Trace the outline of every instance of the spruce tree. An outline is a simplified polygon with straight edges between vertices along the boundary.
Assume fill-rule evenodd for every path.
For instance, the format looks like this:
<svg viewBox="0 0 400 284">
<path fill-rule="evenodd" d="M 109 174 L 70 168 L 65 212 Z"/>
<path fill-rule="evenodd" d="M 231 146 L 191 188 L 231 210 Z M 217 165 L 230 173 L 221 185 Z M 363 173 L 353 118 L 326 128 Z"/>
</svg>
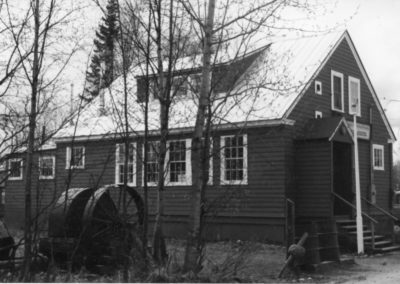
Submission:
<svg viewBox="0 0 400 284">
<path fill-rule="evenodd" d="M 118 34 L 118 11 L 119 9 L 117 0 L 108 0 L 105 16 L 102 18 L 102 22 L 99 26 L 99 28 L 96 32 L 96 36 L 94 40 L 94 53 L 92 57 L 89 71 L 87 73 L 87 86 L 85 91 L 84 99 L 90 100 L 98 95 L 100 89 L 108 87 L 113 82 L 114 74 L 115 41 Z"/>
</svg>

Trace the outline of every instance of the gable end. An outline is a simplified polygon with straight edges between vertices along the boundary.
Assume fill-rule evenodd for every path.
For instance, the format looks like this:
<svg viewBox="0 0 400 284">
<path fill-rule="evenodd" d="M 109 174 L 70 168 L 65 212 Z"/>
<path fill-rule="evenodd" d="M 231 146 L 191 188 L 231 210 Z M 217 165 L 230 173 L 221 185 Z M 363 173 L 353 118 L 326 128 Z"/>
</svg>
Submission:
<svg viewBox="0 0 400 284">
<path fill-rule="evenodd" d="M 299 94 L 291 105 L 287 110 L 283 116 L 283 118 L 288 118 L 297 105 L 305 94 L 308 89 L 310 85 L 315 79 L 322 69 L 330 59 L 335 52 L 339 45 L 345 40 L 350 48 L 352 54 L 356 61 L 358 67 L 365 81 L 368 88 L 371 93 L 376 106 L 385 125 L 387 130 L 390 137 L 389 143 L 392 143 L 397 140 L 386 116 L 375 91 L 365 69 L 348 32 L 346 30 L 335 44 L 321 63 L 317 69 L 303 88 Z"/>
</svg>

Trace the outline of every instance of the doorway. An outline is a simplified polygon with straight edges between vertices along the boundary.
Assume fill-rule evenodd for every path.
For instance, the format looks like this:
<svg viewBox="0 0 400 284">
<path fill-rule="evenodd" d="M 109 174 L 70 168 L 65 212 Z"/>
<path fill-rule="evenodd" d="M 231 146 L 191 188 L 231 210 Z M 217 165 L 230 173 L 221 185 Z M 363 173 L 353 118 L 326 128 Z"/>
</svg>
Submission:
<svg viewBox="0 0 400 284">
<path fill-rule="evenodd" d="M 333 158 L 333 188 L 334 192 L 349 202 L 353 204 L 354 194 L 352 188 L 353 181 L 352 168 L 352 144 L 348 143 L 338 142 L 333 142 L 333 152 L 332 150 Z M 334 203 L 334 215 L 346 215 L 350 216 L 352 213 L 352 208 L 340 199 L 335 198 Z"/>
</svg>

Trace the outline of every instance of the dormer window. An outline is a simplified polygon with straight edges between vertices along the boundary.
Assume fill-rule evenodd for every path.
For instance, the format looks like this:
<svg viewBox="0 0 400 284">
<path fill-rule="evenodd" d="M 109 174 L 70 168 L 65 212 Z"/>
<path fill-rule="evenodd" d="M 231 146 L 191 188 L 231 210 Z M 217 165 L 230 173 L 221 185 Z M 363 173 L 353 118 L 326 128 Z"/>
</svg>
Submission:
<svg viewBox="0 0 400 284">
<path fill-rule="evenodd" d="M 344 89 L 343 84 L 344 86 L 343 79 L 343 74 L 332 70 L 331 73 L 331 96 L 332 110 L 337 111 L 344 112 Z"/>
<path fill-rule="evenodd" d="M 185 97 L 187 93 L 189 88 L 188 83 L 188 75 L 184 76 L 177 76 L 173 78 L 172 82 L 171 95 L 175 97 Z"/>
<path fill-rule="evenodd" d="M 189 78 L 189 87 L 192 92 L 196 94 L 198 94 L 200 93 L 201 83 L 201 74 L 191 74 Z"/>
<path fill-rule="evenodd" d="M 171 89 L 171 98 L 184 98 L 190 93 L 198 94 L 200 92 L 201 82 L 201 73 L 195 73 L 193 74 L 177 75 L 172 78 Z M 137 79 L 137 93 L 138 95 L 137 100 L 141 103 L 145 102 L 145 97 L 146 93 L 147 83 L 148 81 L 148 88 L 149 102 L 153 101 L 158 97 L 159 87 L 159 83 L 156 77 L 152 77 L 148 79 L 142 77 Z M 165 89 L 167 77 L 164 77 L 163 83 L 164 87 L 163 90 Z"/>
</svg>

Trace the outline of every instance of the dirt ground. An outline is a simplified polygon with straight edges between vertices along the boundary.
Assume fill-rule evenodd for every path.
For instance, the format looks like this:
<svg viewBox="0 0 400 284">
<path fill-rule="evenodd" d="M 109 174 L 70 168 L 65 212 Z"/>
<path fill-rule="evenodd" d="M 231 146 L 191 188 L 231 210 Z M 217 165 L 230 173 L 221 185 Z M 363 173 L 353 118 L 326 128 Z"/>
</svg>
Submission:
<svg viewBox="0 0 400 284">
<path fill-rule="evenodd" d="M 376 283 L 400 283 L 400 251 L 384 255 L 377 255 L 358 257 L 353 257 L 354 262 L 337 263 L 322 266 L 313 272 L 302 271 L 298 280 L 290 270 L 286 270 L 282 279 L 277 278 L 285 260 L 285 248 L 281 246 L 250 242 L 224 242 L 208 243 L 205 248 L 204 265 L 199 275 L 200 279 L 191 279 L 179 274 L 183 264 L 184 254 L 184 241 L 170 240 L 167 243 L 169 259 L 165 273 L 167 278 L 157 280 L 149 278 L 138 280 L 140 282 L 154 281 L 181 282 L 192 282 L 259 283 Z M 57 277 L 52 280 L 58 282 L 121 282 L 121 273 L 107 276 L 96 275 L 84 270 L 74 273 L 70 278 L 66 278 L 66 271 L 60 270 L 56 273 Z M 44 282 L 44 272 L 36 275 L 34 281 Z M 15 279 L 6 279 L 0 281 L 15 281 Z"/>
<path fill-rule="evenodd" d="M 285 248 L 280 246 L 257 243 L 227 242 L 220 242 L 218 243 L 211 243 L 206 246 L 206 257 L 205 266 L 202 272 L 206 280 L 207 278 L 212 282 L 246 282 L 269 283 L 297 283 L 295 275 L 290 270 L 286 270 L 282 279 L 277 278 L 285 259 Z M 348 256 L 355 261 L 349 261 L 339 264 L 336 263 L 322 266 L 313 272 L 308 272 L 302 271 L 298 282 L 303 283 L 400 283 L 400 251 L 390 253 L 383 255 L 375 255 L 358 257 Z M 170 251 L 170 255 L 175 255 L 176 259 L 182 259 L 180 256 L 183 252 L 180 244 L 175 243 L 170 243 L 169 247 Z"/>
</svg>

